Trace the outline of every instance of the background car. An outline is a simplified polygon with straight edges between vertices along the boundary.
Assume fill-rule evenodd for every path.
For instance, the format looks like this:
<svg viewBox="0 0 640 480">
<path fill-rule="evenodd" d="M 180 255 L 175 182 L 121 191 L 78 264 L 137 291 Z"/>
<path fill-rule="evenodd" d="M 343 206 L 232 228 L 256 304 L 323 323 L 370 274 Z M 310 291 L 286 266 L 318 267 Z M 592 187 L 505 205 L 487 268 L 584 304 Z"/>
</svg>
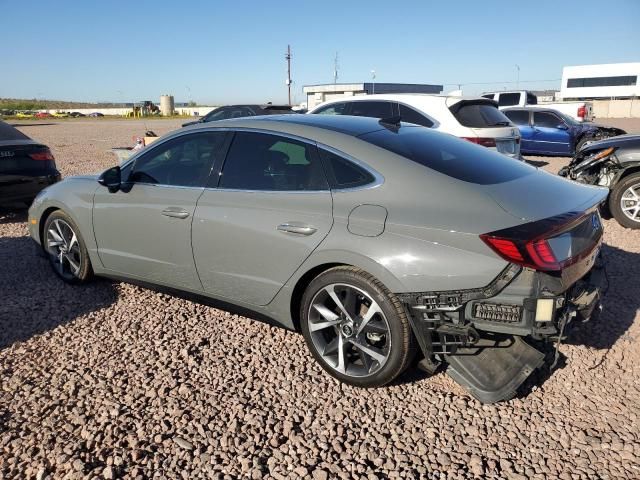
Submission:
<svg viewBox="0 0 640 480">
<path fill-rule="evenodd" d="M 377 119 L 320 115 L 280 115 L 213 122 L 172 132 L 139 152 L 130 161 L 96 176 L 72 177 L 48 189 L 35 200 L 29 212 L 29 233 L 44 249 L 56 273 L 68 283 L 85 282 L 93 273 L 180 290 L 256 312 L 283 326 L 301 331 L 313 356 L 326 371 L 343 382 L 362 387 L 380 386 L 393 380 L 410 364 L 418 347 L 430 366 L 445 360 L 448 373 L 482 401 L 492 402 L 510 397 L 530 373 L 542 364 L 544 356 L 527 341 L 559 335 L 568 314 L 587 320 L 598 304 L 598 288 L 589 275 L 598 255 L 603 233 L 596 206 L 607 197 L 607 190 L 571 182 L 460 139 L 409 123 L 390 125 Z"/>
<path fill-rule="evenodd" d="M 56 112 L 52 113 L 52 116 L 56 118 L 67 118 L 70 116 L 69 113 L 65 112 Z"/>
<path fill-rule="evenodd" d="M 299 113 L 292 109 L 291 105 L 281 105 L 265 104 L 263 105 L 232 105 L 219 107 L 213 110 L 198 120 L 185 123 L 181 125 L 184 127 L 200 123 L 204 123 L 235 118 L 256 116 L 261 115 L 271 115 L 290 114 Z"/>
<path fill-rule="evenodd" d="M 512 91 L 490 92 L 483 94 L 482 97 L 491 99 L 497 101 L 500 109 L 515 107 L 538 106 L 541 108 L 552 109 L 560 112 L 572 118 L 577 122 L 592 121 L 594 117 L 593 112 L 593 103 L 588 101 L 575 101 L 549 102 L 539 103 L 537 97 L 534 93 L 524 90 L 520 91 Z"/>
<path fill-rule="evenodd" d="M 71 117 L 76 118 L 81 117 L 85 117 L 86 115 L 80 112 L 72 112 L 68 115 Z"/>
<path fill-rule="evenodd" d="M 30 111 L 19 111 L 14 115 L 18 118 L 34 118 L 34 113 Z"/>
<path fill-rule="evenodd" d="M 579 182 L 608 187 L 610 191 L 608 205 L 610 212 L 619 223 L 627 228 L 640 229 L 640 135 L 622 135 L 590 143 L 580 149 L 568 166 L 561 169 L 558 174 Z"/>
<path fill-rule="evenodd" d="M 571 156 L 587 142 L 622 134 L 626 133 L 623 129 L 603 126 L 589 122 L 578 122 L 569 116 L 553 109 L 543 108 L 510 108 L 502 111 L 520 131 L 521 137 L 521 150 L 522 154 L 539 155 Z"/>
<path fill-rule="evenodd" d="M 48 147 L 30 138 L 12 126 L 0 120 L 0 205 L 18 202 L 30 204 L 34 197 L 44 188 L 60 180 L 61 176 L 57 169 L 53 155 Z"/>
<path fill-rule="evenodd" d="M 45 118 L 52 118 L 52 116 L 50 113 L 46 112 L 38 112 L 34 115 L 36 119 L 37 118 L 41 119 Z"/>
<path fill-rule="evenodd" d="M 311 110 L 308 114 L 345 115 L 371 117 L 380 119 L 398 117 L 403 121 L 445 132 L 494 150 L 514 158 L 520 158 L 520 133 L 498 109 L 496 102 L 483 98 L 419 94 L 391 94 L 389 95 L 368 95 L 360 97 L 338 99 L 324 103 Z"/>
<path fill-rule="evenodd" d="M 103 114 L 99 112 L 93 112 L 87 115 L 90 117 L 104 117 L 104 114 Z"/>
</svg>

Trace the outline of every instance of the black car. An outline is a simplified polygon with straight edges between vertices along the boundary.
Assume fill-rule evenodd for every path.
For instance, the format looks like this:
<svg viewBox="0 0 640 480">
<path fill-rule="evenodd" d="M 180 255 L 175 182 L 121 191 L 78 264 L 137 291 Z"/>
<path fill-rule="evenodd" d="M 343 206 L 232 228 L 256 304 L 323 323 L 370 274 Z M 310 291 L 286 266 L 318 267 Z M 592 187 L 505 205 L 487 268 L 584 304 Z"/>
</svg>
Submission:
<svg viewBox="0 0 640 480">
<path fill-rule="evenodd" d="M 213 110 L 198 120 L 189 122 L 182 124 L 183 127 L 200 123 L 244 117 L 263 115 L 293 114 L 298 112 L 294 111 L 290 105 L 279 105 L 268 104 L 264 105 L 232 105 L 219 107 Z"/>
<path fill-rule="evenodd" d="M 559 175 L 569 178 L 578 182 L 608 187 L 610 191 L 608 202 L 609 209 L 614 218 L 622 225 L 629 228 L 640 229 L 640 135 L 623 135 L 589 143 L 578 151 L 568 166 L 564 167 L 559 171 Z"/>
<path fill-rule="evenodd" d="M 0 121 L 0 205 L 22 202 L 29 205 L 35 196 L 43 189 L 61 179 L 60 173 L 56 168 L 54 157 L 48 147 L 30 138 L 7 123 Z"/>
</svg>

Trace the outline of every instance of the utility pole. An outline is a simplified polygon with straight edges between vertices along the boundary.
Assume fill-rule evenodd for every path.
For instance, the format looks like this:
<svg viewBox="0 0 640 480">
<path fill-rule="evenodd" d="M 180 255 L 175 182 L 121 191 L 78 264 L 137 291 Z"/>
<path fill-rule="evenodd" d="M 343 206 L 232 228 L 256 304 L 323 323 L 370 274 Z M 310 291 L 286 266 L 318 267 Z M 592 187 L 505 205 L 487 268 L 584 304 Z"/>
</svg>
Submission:
<svg viewBox="0 0 640 480">
<path fill-rule="evenodd" d="M 375 84 L 376 74 L 375 70 L 371 70 L 372 80 L 372 94 L 375 94 Z"/>
<path fill-rule="evenodd" d="M 520 68 L 518 64 L 516 64 L 517 73 L 516 90 L 518 90 L 519 86 L 519 82 Z"/>
<path fill-rule="evenodd" d="M 291 83 L 292 85 L 291 76 L 291 52 L 290 45 L 287 46 L 287 51 L 285 55 L 285 59 L 287 60 L 287 79 L 286 83 L 288 88 L 288 104 L 291 105 Z"/>
<path fill-rule="evenodd" d="M 337 82 L 338 76 L 338 71 L 339 67 L 338 62 L 338 52 L 336 52 L 334 60 L 334 86 Z"/>
</svg>

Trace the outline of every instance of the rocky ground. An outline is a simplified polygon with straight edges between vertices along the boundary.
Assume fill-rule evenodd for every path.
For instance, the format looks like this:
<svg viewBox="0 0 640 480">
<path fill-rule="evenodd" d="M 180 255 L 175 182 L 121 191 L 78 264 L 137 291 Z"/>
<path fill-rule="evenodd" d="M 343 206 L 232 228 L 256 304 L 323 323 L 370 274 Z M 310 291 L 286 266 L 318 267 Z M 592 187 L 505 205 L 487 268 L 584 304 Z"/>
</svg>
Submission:
<svg viewBox="0 0 640 480">
<path fill-rule="evenodd" d="M 85 287 L 69 287 L 57 279 L 45 260 L 34 255 L 27 233 L 24 211 L 0 210 L 0 478 L 368 478 L 640 478 L 640 233 L 624 229 L 612 220 L 606 220 L 606 253 L 610 285 L 601 319 L 570 335 L 557 371 L 538 371 L 515 400 L 485 407 L 473 399 L 443 373 L 429 377 L 413 368 L 392 386 L 366 391 L 344 386 L 328 377 L 313 361 L 300 335 L 239 316 L 127 284 L 99 280 Z M 162 134 L 179 126 L 179 121 L 110 121 L 88 120 L 31 124 L 22 123 L 21 130 L 51 146 L 63 175 L 101 171 L 116 162 L 108 148 L 132 144 L 132 137 L 150 129 Z M 565 161 L 559 158 L 534 158 L 537 164 L 555 173 Z M 626 121 L 622 127 L 640 132 L 640 122 Z"/>
</svg>

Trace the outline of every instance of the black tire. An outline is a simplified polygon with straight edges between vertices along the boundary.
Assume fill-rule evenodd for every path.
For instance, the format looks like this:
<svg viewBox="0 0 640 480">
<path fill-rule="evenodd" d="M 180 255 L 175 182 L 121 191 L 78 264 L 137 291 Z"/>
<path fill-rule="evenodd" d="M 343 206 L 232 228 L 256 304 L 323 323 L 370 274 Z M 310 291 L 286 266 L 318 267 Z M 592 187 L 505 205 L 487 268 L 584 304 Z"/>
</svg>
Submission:
<svg viewBox="0 0 640 480">
<path fill-rule="evenodd" d="M 46 218 L 41 240 L 44 250 L 55 273 L 64 281 L 71 284 L 78 284 L 87 282 L 93 277 L 93 272 L 87 249 L 79 228 L 71 218 L 61 210 L 56 210 Z M 61 254 L 61 246 L 53 245 L 59 241 L 60 236 L 65 247 L 65 253 Z M 74 243 L 71 233 L 77 237 Z M 53 228 L 57 235 L 50 232 Z"/>
<path fill-rule="evenodd" d="M 578 142 L 576 145 L 575 150 L 576 155 L 586 143 L 591 142 L 597 140 L 591 137 L 583 136 Z"/>
<path fill-rule="evenodd" d="M 405 308 L 397 297 L 373 276 L 357 268 L 344 266 L 330 269 L 322 273 L 311 282 L 303 295 L 300 315 L 302 332 L 308 347 L 315 359 L 330 375 L 347 384 L 359 387 L 376 387 L 384 385 L 392 381 L 405 370 L 413 359 L 416 351 L 416 343 Z M 362 331 L 345 340 L 348 362 L 354 359 L 349 368 L 363 370 L 363 375 L 357 375 L 347 369 L 342 373 L 332 364 L 330 359 L 322 354 L 316 344 L 318 340 L 318 329 L 312 334 L 310 326 L 322 323 L 326 317 L 315 323 L 310 320 L 317 310 L 312 302 L 317 302 L 320 295 L 326 292 L 325 288 L 333 289 L 333 286 L 353 289 L 358 299 L 354 300 L 355 311 L 361 312 L 355 320 L 354 332 L 362 323 L 366 313 L 362 314 L 363 308 L 367 308 L 367 302 L 376 302 L 381 314 L 374 314 L 372 322 L 363 329 L 380 328 L 372 324 L 384 325 L 388 330 L 388 335 Z M 369 349 L 374 346 L 377 351 L 386 351 L 386 359 L 383 363 L 374 359 L 368 368 L 364 365 L 366 355 L 350 341 L 364 345 Z M 320 331 L 324 337 L 341 336 L 345 326 L 335 325 Z M 341 311 L 332 299 L 328 301 L 336 306 L 334 312 Z M 363 293 L 361 300 L 358 291 Z M 324 353 L 328 351 L 328 343 Z"/>
<path fill-rule="evenodd" d="M 619 224 L 627 228 L 640 229 L 640 220 L 635 221 L 625 214 L 622 208 L 623 195 L 632 187 L 637 193 L 637 195 L 640 195 L 640 173 L 634 173 L 622 179 L 612 190 L 609 197 L 609 208 L 613 216 Z M 630 201 L 625 202 L 630 205 Z"/>
</svg>

